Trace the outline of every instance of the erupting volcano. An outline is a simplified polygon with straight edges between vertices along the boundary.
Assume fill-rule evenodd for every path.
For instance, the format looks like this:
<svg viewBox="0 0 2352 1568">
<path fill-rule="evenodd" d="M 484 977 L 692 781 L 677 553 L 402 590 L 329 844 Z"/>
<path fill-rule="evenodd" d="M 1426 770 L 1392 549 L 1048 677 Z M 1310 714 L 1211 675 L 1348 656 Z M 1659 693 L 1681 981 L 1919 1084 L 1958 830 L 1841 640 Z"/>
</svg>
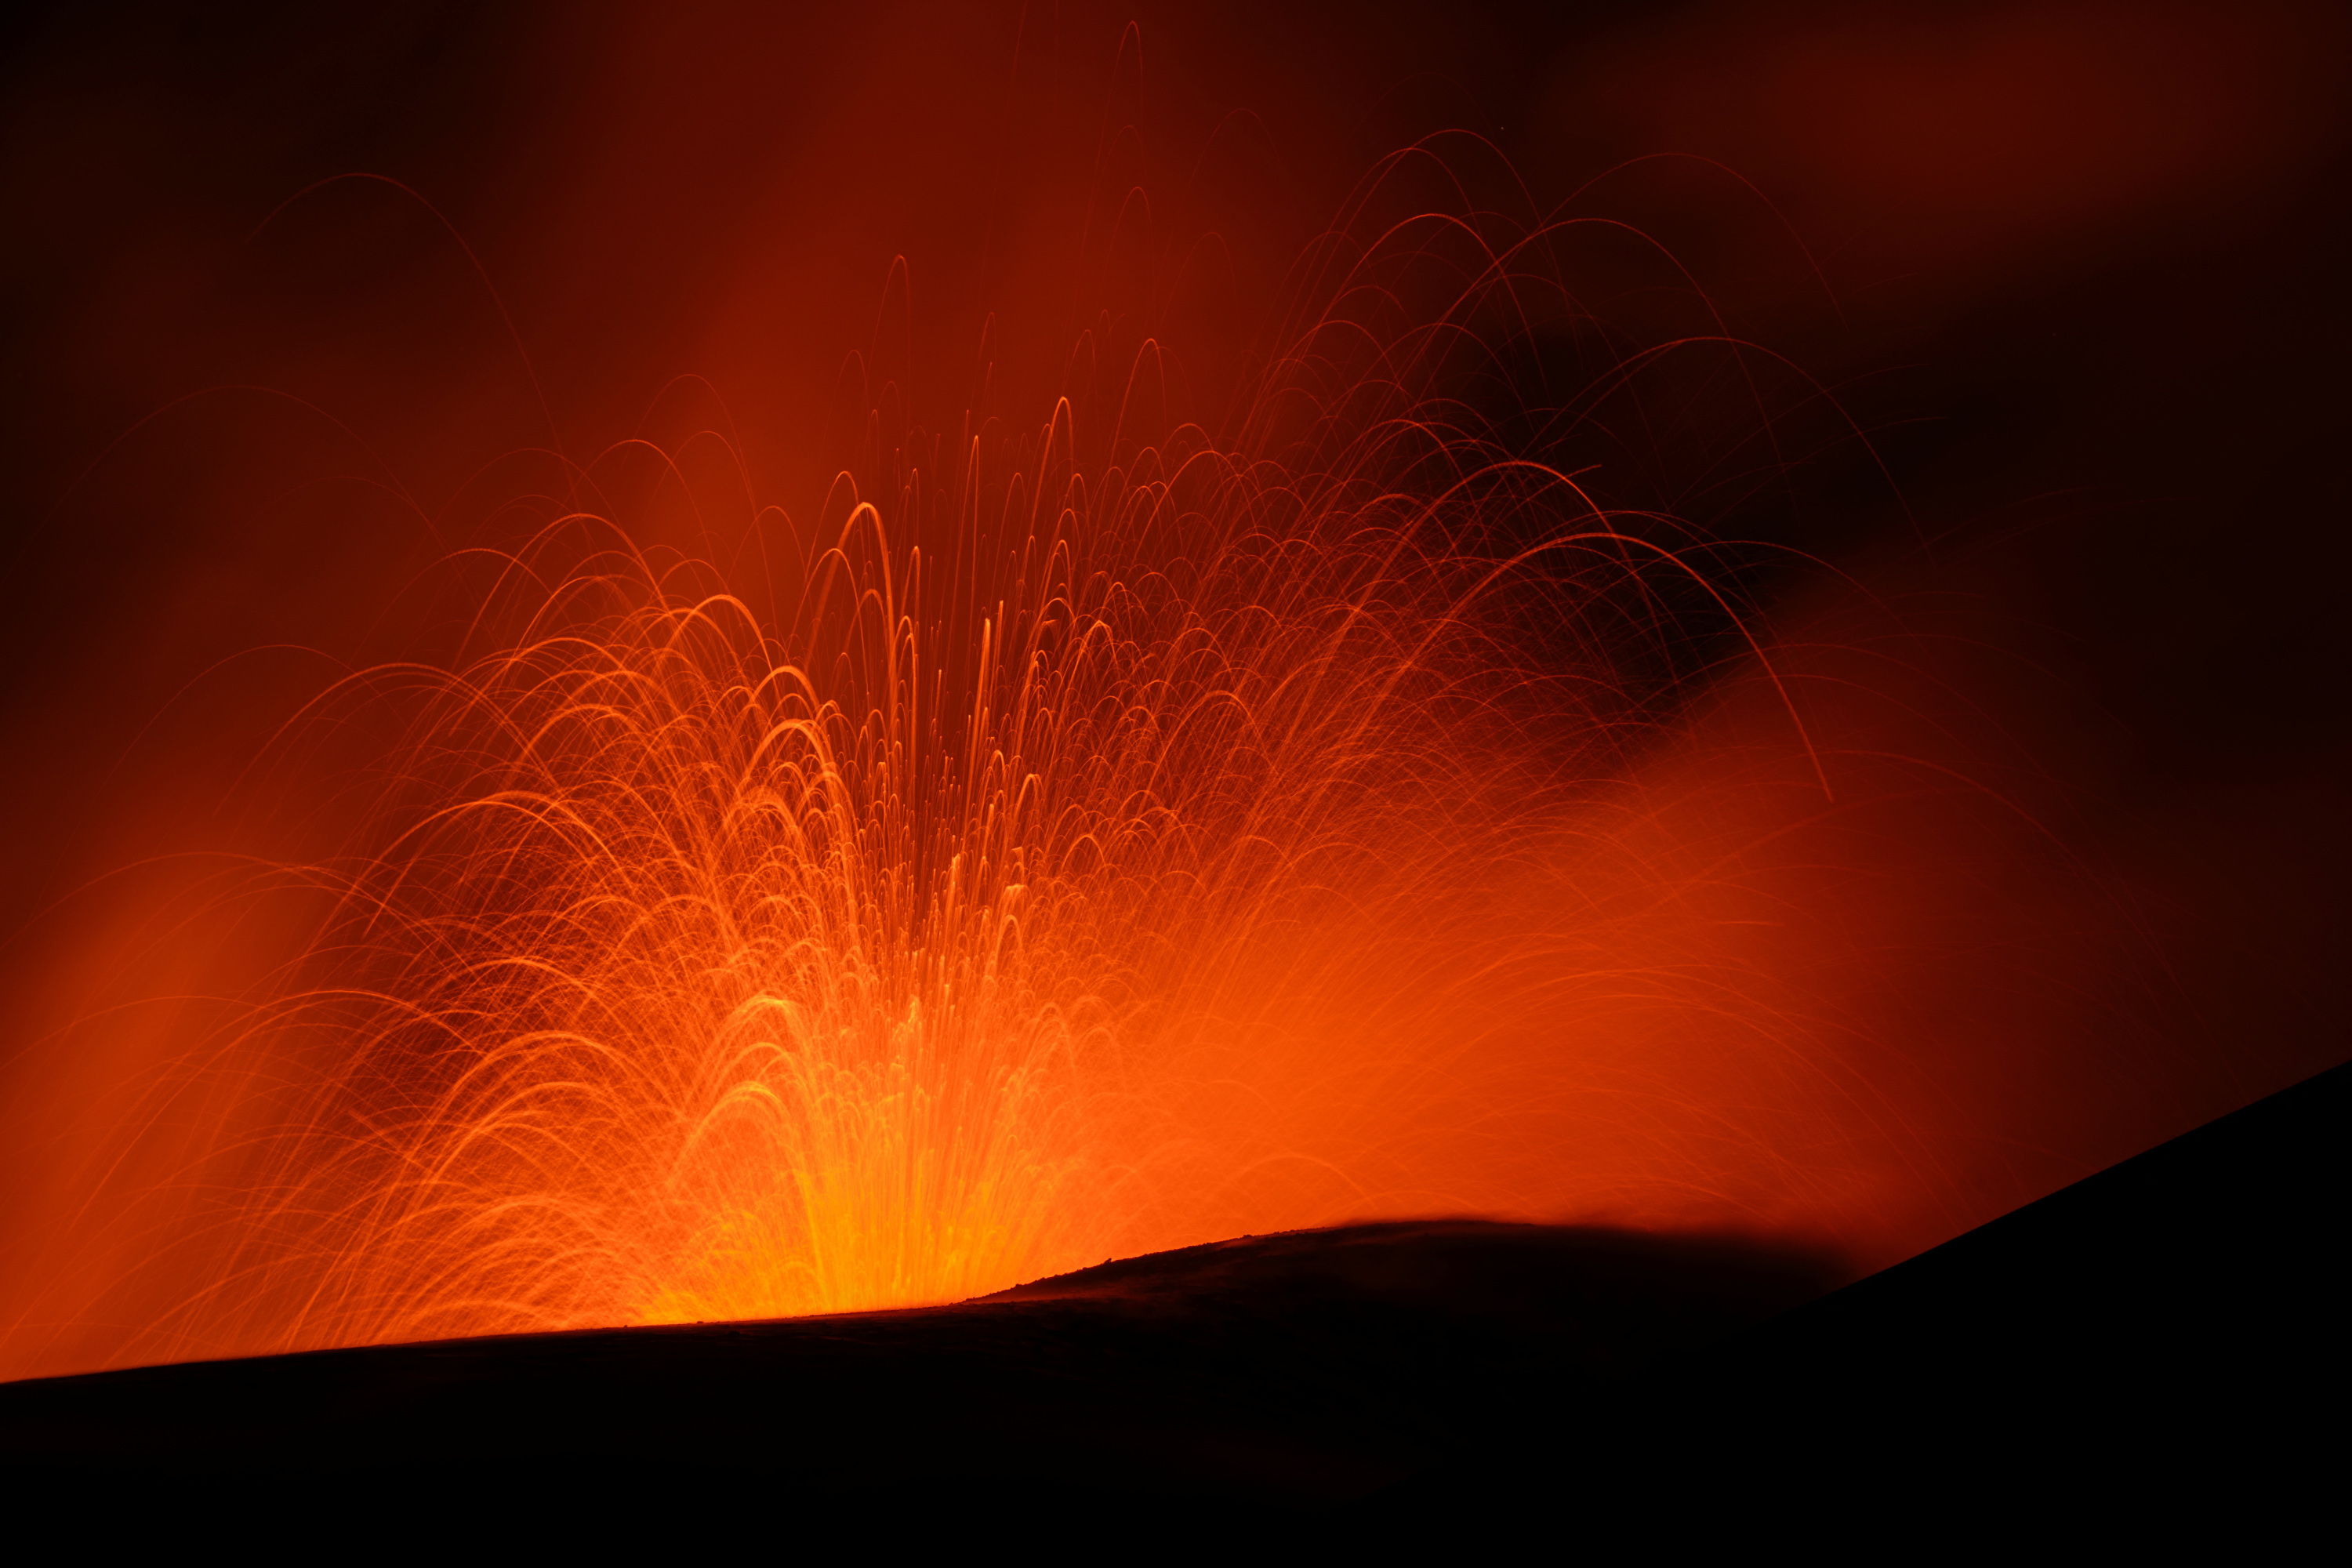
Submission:
<svg viewBox="0 0 2352 1568">
<path fill-rule="evenodd" d="M 2028 194 L 1969 226 L 1907 188 L 1895 205 L 1784 91 L 1851 58 L 1963 100 L 2021 58 L 2089 81 L 2126 122 L 2174 76 L 2221 126 L 2274 37 L 2249 22 L 2206 68 L 2160 26 L 2129 68 L 2099 64 L 2093 12 L 2045 29 L 1998 9 L 1948 55 L 1838 10 L 1757 66 L 1759 132 L 1631 23 L 1601 38 L 1632 82 L 1682 72 L 1630 109 L 1574 60 L 1510 89 L 1550 116 L 1552 143 L 1412 123 L 1303 237 L 1261 188 L 1265 128 L 1186 76 L 1167 131 L 1148 128 L 1142 29 L 1072 24 L 1013 15 L 986 87 L 959 69 L 962 13 L 894 65 L 944 107 L 821 157 L 869 99 L 813 100 L 769 163 L 751 120 L 703 135 L 694 105 L 747 68 L 670 33 L 613 119 L 541 106 L 604 180 L 534 189 L 536 271 L 481 192 L 447 213 L 428 180 L 305 170 L 241 219 L 214 333 L 259 367 L 171 388 L 60 484 L 42 527 L 91 552 L 109 517 L 178 538 L 251 527 L 236 624 L 165 562 L 56 645 L 162 648 L 131 677 L 97 658 L 11 713 L 111 772 L 19 902 L 0 1376 L 487 1334 L 789 1317 L 963 1302 L 1118 1258 L 1346 1222 L 1463 1215 L 1777 1241 L 1849 1275 L 1885 1266 L 2323 1065 L 2339 1049 L 2302 1023 L 2208 1026 L 2245 977 L 2180 978 L 2200 906 L 2228 844 L 2145 869 L 2170 806 L 2102 817 L 2122 768 L 2010 588 L 2016 529 L 1961 524 L 2022 494 L 1926 498 L 1903 464 L 1917 411 L 1872 378 L 1893 350 L 1843 317 L 1841 265 L 1886 278 L 1949 245 L 1948 312 L 2004 310 L 2015 255 L 2088 255 L 2212 173 L 2194 148 L 2086 207 L 1956 160 L 1949 205 Z M 903 243 L 869 211 L 903 147 L 940 144 Z M 646 148 L 729 149 L 694 205 L 637 172 Z M 744 21 L 754 44 L 887 71 L 887 50 Z M 2059 182 L 2113 151 L 2062 116 L 2042 123 Z M 2286 169 L 2284 133 L 2251 119 L 2210 146 Z M 1577 172 L 1558 124 L 1603 125 L 1633 142 Z M 649 23 L 581 45 L 615 84 Z M 1780 169 L 1797 217 L 1717 152 Z M 866 247 L 794 238 L 828 211 Z M 1817 258 L 1805 221 L 1866 237 Z"/>
<path fill-rule="evenodd" d="M 308 895 L 326 900 L 313 932 L 177 1071 L 272 1085 L 222 1111 L 242 1184 L 215 1281 L 175 1315 L 197 1345 L 224 1331 L 289 1346 L 608 1323 L 763 1317 L 955 1300 L 1236 1222 L 1329 1217 L 1312 1164 L 1358 1204 L 1522 1208 L 1510 1158 L 1436 1146 L 1466 1130 L 1422 1120 L 1461 1091 L 1434 1079 L 1559 1079 L 1525 1044 L 1529 1019 L 1592 987 L 1600 933 L 1681 890 L 1624 874 L 1622 759 L 1655 723 L 1644 711 L 1728 634 L 1776 693 L 1785 744 L 1826 806 L 1830 784 L 1773 665 L 1727 597 L 1726 551 L 1660 514 L 1611 515 L 1552 461 L 1667 353 L 1613 353 L 1559 406 L 1529 405 L 1537 322 L 1607 338 L 1551 266 L 1580 225 L 1536 225 L 1498 240 L 1459 216 L 1411 213 L 1364 238 L 1343 227 L 1308 265 L 1308 323 L 1251 390 L 1233 441 L 1146 423 L 1170 372 L 1153 341 L 1111 369 L 1118 425 L 1090 439 L 1066 397 L 1031 435 L 905 432 L 839 479 L 817 520 L 755 512 L 773 627 L 706 562 L 649 554 L 607 517 L 560 505 L 520 547 L 453 557 L 479 654 L 451 668 L 377 665 L 344 679 L 285 726 L 280 769 L 317 728 L 399 738 L 341 784 L 347 838 L 331 857 L 212 878 L 189 915 Z M 1623 966 L 1599 965 L 1605 988 L 1668 1006 L 1719 1006 L 1716 979 Z M 1461 393 L 1482 377 L 1508 389 L 1524 453 Z M 1402 170 L 1443 159 L 1416 149 L 1374 174 L 1356 228 Z M 1685 354 L 1743 353 L 1713 334 L 1677 345 Z"/>
</svg>

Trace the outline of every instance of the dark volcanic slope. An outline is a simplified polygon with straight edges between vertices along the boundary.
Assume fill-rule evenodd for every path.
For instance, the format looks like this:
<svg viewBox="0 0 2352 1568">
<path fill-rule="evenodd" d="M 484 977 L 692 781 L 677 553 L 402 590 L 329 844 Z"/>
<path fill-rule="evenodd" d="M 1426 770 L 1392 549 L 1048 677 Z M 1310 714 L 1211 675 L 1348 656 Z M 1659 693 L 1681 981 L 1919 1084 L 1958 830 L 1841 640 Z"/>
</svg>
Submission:
<svg viewBox="0 0 2352 1568">
<path fill-rule="evenodd" d="M 1473 1221 L 1392 1223 L 1250 1238 L 1111 1263 L 960 1306 L 812 1319 L 489 1338 L 164 1366 L 0 1387 L 0 1455 L 18 1464 L 361 1472 L 416 1464 L 746 1468 L 810 1489 L 1008 1480 L 1069 1488 L 1337 1500 L 1362 1494 L 1475 1447 L 1532 1398 L 1575 1400 L 1820 1292 L 1829 1277 L 1822 1262 L 1743 1245 Z"/>
<path fill-rule="evenodd" d="M 2264 1536 L 2287 1543 L 2316 1526 L 2337 1536 L 2351 1298 L 2346 1267 L 2352 1182 L 2352 1065 L 2348 1063 L 2095 1175 L 1934 1249 L 1620 1385 L 1608 1442 L 1563 1440 L 1528 1426 L 1392 1488 L 1437 1519 L 1489 1511 L 1497 1495 L 1535 1509 L 1580 1510 L 1601 1500 L 1665 1531 L 1770 1532 L 1818 1547 L 1916 1552 L 1961 1538 L 2007 1552 L 2061 1530 L 2097 1554 L 2136 1539 L 2175 1551 L 2193 1533 L 2241 1556 Z"/>
<path fill-rule="evenodd" d="M 1767 1515 L 1832 1534 L 1891 1500 L 1923 1520 L 2008 1517 L 2058 1502 L 2162 1521 L 2189 1509 L 2277 1512 L 2320 1495 L 2323 1432 L 2341 1410 L 2346 1110 L 2352 1068 L 2340 1068 L 1866 1280 L 1811 1301 L 1829 1277 L 1824 1260 L 1732 1242 L 1466 1221 L 1406 1222 L 1261 1237 L 1120 1261 L 950 1308 L 792 1321 L 479 1339 L 143 1369 L 0 1386 L 0 1456 L 16 1475 L 146 1471 L 563 1479 L 754 1475 L 760 1495 L 865 1493 L 887 1505 L 1147 1494 L 1306 1506 L 1378 1497 L 1357 1520 L 1491 1518 L 1498 1504 L 1735 1525 Z"/>
<path fill-rule="evenodd" d="M 2336 1515 L 2341 1486 L 2352 1226 L 2352 1065 L 2347 1063 L 1702 1352 L 1645 1386 L 1640 1415 L 1676 1407 L 1705 1412 L 1674 1443 L 1684 1466 L 1790 1514 L 1852 1520 L 1858 1500 L 1961 1520 L 2062 1513 L 2106 1539 L 2133 1527 L 2160 1535 L 2202 1522 L 2242 1552 L 2255 1534 Z"/>
</svg>

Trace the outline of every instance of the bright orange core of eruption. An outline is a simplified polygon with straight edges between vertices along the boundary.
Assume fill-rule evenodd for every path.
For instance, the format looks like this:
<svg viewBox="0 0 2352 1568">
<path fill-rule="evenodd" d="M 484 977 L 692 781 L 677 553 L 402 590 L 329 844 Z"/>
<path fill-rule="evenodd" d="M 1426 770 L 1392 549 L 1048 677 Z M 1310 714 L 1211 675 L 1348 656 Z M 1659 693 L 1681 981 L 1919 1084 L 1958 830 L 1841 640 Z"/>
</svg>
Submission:
<svg viewBox="0 0 2352 1568">
<path fill-rule="evenodd" d="M 1139 643 L 1121 584 L 1099 579 L 1091 603 L 1066 581 L 1069 542 L 1047 541 L 1034 569 L 1056 574 L 1039 603 L 981 617 L 977 661 L 950 687 L 922 631 L 919 554 L 894 582 L 877 513 L 860 506 L 815 575 L 805 626 L 814 657 L 793 660 L 734 600 L 655 595 L 500 655 L 433 694 L 418 767 L 440 799 L 352 888 L 370 958 L 399 971 L 398 1005 L 369 1023 L 351 1078 L 383 1070 L 433 1082 L 412 1124 L 393 1133 L 396 1170 L 341 1251 L 353 1304 L 559 1321 L 615 1315 L 653 1321 L 779 1315 L 962 1298 L 1032 1275 L 1092 1241 L 1083 1198 L 1106 1063 L 1135 1012 L 1136 941 L 1214 885 L 1184 840 L 1230 824 L 1178 822 L 1197 749 L 1235 750 L 1246 720 L 1183 711 L 1232 675 L 1213 633 L 1181 625 Z M 881 570 L 868 578 L 851 564 L 864 544 Z M 618 597 L 621 578 L 580 586 Z"/>
<path fill-rule="evenodd" d="M 778 638 L 723 591 L 678 593 L 624 544 L 531 607 L 524 637 L 453 675 L 378 668 L 348 680 L 322 708 L 399 706 L 407 732 L 350 860 L 304 872 L 336 896 L 303 984 L 267 1002 L 248 1038 L 324 1040 L 340 1059 L 275 1172 L 263 1273 L 306 1255 L 326 1266 L 305 1293 L 298 1338 L 366 1339 L 572 1322 L 760 1317 L 962 1299 L 1179 1230 L 1168 1175 L 1192 1157 L 1245 1165 L 1209 1104 L 1244 1080 L 1259 1124 L 1296 1118 L 1329 1088 L 1297 1068 L 1341 1037 L 1371 1058 L 1443 1016 L 1477 1026 L 1460 952 L 1490 938 L 1498 869 L 1538 831 L 1563 770 L 1533 763 L 1571 677 L 1587 741 L 1606 735 L 1604 664 L 1531 674 L 1500 653 L 1497 616 L 1643 581 L 1660 553 L 1585 520 L 1516 562 L 1462 549 L 1458 516 L 1373 479 L 1414 458 L 1477 457 L 1414 420 L 1377 421 L 1321 473 L 1269 468 L 1184 437 L 1088 474 L 1073 462 L 1067 414 L 1018 451 L 939 444 L 936 469 L 900 458 L 895 501 L 934 542 L 897 550 L 875 505 L 850 501 L 802 579 L 793 630 Z M 1497 461 L 1460 475 L 1462 512 L 1572 504 L 1574 489 L 1548 469 Z M 576 516 L 555 522 L 537 551 L 600 525 Z"/>
</svg>

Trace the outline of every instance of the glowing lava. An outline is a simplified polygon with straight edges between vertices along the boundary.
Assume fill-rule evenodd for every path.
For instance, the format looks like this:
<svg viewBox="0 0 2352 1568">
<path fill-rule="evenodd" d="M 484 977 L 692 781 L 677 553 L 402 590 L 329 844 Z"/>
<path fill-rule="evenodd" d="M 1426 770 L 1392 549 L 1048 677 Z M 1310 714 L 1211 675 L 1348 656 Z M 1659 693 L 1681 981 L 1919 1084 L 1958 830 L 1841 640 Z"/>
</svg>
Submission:
<svg viewBox="0 0 2352 1568">
<path fill-rule="evenodd" d="M 1067 406 L 1027 445 L 992 453 L 978 437 L 895 454 L 893 508 L 925 543 L 894 546 L 884 511 L 842 487 L 780 634 L 720 587 L 688 594 L 593 517 L 557 517 L 484 609 L 562 584 L 520 611 L 527 636 L 453 673 L 374 668 L 343 682 L 304 722 L 392 703 L 404 730 L 347 856 L 305 874 L 336 898 L 290 987 L 258 1004 L 234 1052 L 291 1060 L 297 1037 L 341 1041 L 314 1102 L 277 1144 L 231 1278 L 312 1273 L 288 1338 L 336 1342 L 578 1323 L 766 1316 L 961 1299 L 1137 1245 L 1139 1215 L 1173 1207 L 1150 1166 L 1204 1133 L 1181 1063 L 1247 1042 L 1257 1061 L 1217 1069 L 1265 1093 L 1344 1035 L 1367 1052 L 1464 1008 L 1452 969 L 1464 922 L 1564 803 L 1560 784 L 1605 752 L 1622 694 L 1601 659 L 1533 671 L 1496 633 L 1534 594 L 1566 616 L 1688 567 L 1586 515 L 1507 559 L 1464 546 L 1504 510 L 1578 509 L 1572 483 L 1380 402 L 1326 420 L 1323 460 L 1303 470 L 1218 449 L 1190 429 L 1106 469 L 1076 463 Z M 1410 955 L 1382 981 L 1360 972 L 1370 925 L 1410 935 Z M 1388 481 L 1437 466 L 1448 490 Z"/>
</svg>

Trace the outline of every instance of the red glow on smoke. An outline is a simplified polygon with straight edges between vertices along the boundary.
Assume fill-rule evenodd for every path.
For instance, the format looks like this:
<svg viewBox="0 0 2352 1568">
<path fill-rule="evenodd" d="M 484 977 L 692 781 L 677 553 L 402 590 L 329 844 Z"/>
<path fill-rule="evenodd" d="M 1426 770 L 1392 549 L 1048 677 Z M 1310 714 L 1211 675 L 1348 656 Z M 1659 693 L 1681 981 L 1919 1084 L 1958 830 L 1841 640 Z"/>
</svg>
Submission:
<svg viewBox="0 0 2352 1568">
<path fill-rule="evenodd" d="M 1841 268 L 1866 285 L 1920 271 L 1943 279 L 2049 263 L 2053 256 L 2114 244 L 2145 223 L 2232 210 L 2232 196 L 2322 154 L 2339 134 L 2341 118 L 2326 84 L 2345 36 L 2331 8 L 2297 4 L 2121 5 L 2077 0 L 2065 4 L 1921 7 L 1721 5 L 1637 31 L 1596 70 L 1568 69 L 1550 110 L 1562 133 L 1614 121 L 1652 150 L 1737 155 L 1741 172 L 1759 179 L 1806 222 L 1817 246 L 1847 250 Z"/>
<path fill-rule="evenodd" d="M 1547 217 L 1489 147 L 1442 137 L 1345 191 L 1320 167 L 1282 176 L 1283 137 L 1363 89 L 1300 70 L 1261 114 L 1224 102 L 1259 70 L 1178 26 L 1164 77 L 1122 26 L 910 7 L 871 21 L 626 18 L 608 37 L 527 29 L 497 163 L 450 223 L 404 183 L 284 178 L 236 226 L 166 225 L 69 319 L 73 360 L 154 410 L 59 505 L 56 552 L 102 590 L 40 624 L 61 678 L 10 714 L 57 762 L 10 782 L 16 818 L 77 824 L 50 883 L 70 888 L 13 955 L 0 1374 L 435 1334 L 853 1309 L 967 1297 L 1106 1256 L 1376 1215 L 1464 1213 L 1782 1232 L 1885 1264 L 2298 1074 L 2306 1043 L 2228 1052 L 2183 1034 L 2167 932 L 2086 808 L 2077 712 L 1931 554 L 1884 478 L 1841 498 L 1903 542 L 1830 570 L 1738 539 L 1759 496 L 1817 467 L 1881 473 L 1844 401 L 1724 313 L 1810 258 L 1785 234 L 1701 264 L 1627 213 L 1687 195 L 1624 173 Z M 1963 275 L 2127 224 L 2296 145 L 2257 87 L 2295 12 L 2148 18 L 2004 8 L 1932 26 L 1825 11 L 1810 29 L 1725 12 L 1696 67 L 1628 34 L 1612 115 L 1650 150 L 1710 147 L 1776 172 L 1806 222 L 1874 226 L 1881 268 L 1933 249 Z M 1784 325 L 1820 307 L 1782 289 L 1752 314 Z M 1757 210 L 1727 178 L 1698 210 Z"/>
</svg>

